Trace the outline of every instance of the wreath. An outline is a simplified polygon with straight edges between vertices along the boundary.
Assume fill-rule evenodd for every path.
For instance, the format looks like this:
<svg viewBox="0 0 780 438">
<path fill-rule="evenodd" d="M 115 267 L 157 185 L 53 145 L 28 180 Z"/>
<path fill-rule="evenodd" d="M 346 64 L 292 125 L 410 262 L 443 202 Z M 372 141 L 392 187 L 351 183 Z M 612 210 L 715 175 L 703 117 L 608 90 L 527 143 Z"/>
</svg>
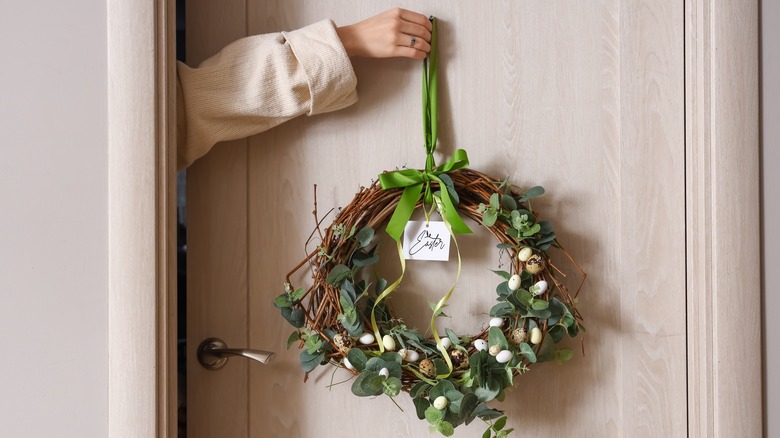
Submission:
<svg viewBox="0 0 780 438">
<path fill-rule="evenodd" d="M 566 336 L 577 337 L 584 329 L 575 301 L 586 275 L 558 242 L 552 226 L 533 211 L 531 200 L 545 193 L 541 186 L 526 190 L 469 168 L 466 151 L 458 149 L 449 162 L 436 167 L 433 155 L 437 139 L 436 96 L 437 21 L 433 18 L 431 53 L 423 63 L 423 117 L 427 158 L 425 169 L 405 169 L 379 174 L 379 179 L 360 191 L 323 232 L 317 211 L 316 186 L 314 196 L 315 235 L 322 242 L 286 276 L 285 292 L 273 299 L 283 318 L 297 329 L 288 338 L 288 348 L 298 342 L 305 381 L 317 366 L 331 364 L 353 373 L 352 392 L 359 397 L 386 395 L 392 399 L 405 391 L 412 397 L 418 418 L 428 420 L 431 429 L 449 437 L 457 426 L 480 418 L 489 424 L 484 436 L 505 437 L 513 430 L 505 428 L 507 419 L 502 411 L 486 404 L 493 400 L 503 400 L 506 390 L 513 386 L 514 378 L 527 372 L 533 364 L 550 360 L 565 361 L 573 356 L 571 349 L 556 347 Z M 467 217 L 487 228 L 496 239 L 499 251 L 510 258 L 509 271 L 497 270 L 496 304 L 489 310 L 489 325 L 472 334 L 455 333 L 448 328 L 440 335 L 436 321 L 453 292 L 455 285 L 433 306 L 429 337 L 406 325 L 403 319 L 394 313 L 388 299 L 401 283 L 406 269 L 400 237 L 414 209 L 423 208 L 428 219 L 437 211 L 450 233 L 457 250 L 457 235 L 471 232 L 460 215 Z M 384 226 L 396 243 L 402 270 L 400 277 L 391 283 L 366 269 L 379 261 L 374 231 Z M 583 275 L 573 296 L 560 279 L 565 276 L 549 256 L 550 249 L 560 250 Z M 305 267 L 311 270 L 312 284 L 307 288 L 293 288 L 290 277 Z M 462 258 L 458 250 L 458 277 Z"/>
</svg>

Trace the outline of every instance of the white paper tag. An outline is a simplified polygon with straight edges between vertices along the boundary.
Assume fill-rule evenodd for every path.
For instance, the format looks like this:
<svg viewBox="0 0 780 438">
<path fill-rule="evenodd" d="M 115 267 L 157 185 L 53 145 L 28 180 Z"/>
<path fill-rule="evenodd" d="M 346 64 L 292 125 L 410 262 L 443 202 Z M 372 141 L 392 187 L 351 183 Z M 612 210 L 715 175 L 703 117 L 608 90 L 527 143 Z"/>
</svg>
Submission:
<svg viewBox="0 0 780 438">
<path fill-rule="evenodd" d="M 409 221 L 405 228 L 403 242 L 403 247 L 404 255 L 407 260 L 424 260 L 445 261 L 449 261 L 450 243 L 450 234 L 443 221 Z"/>
</svg>

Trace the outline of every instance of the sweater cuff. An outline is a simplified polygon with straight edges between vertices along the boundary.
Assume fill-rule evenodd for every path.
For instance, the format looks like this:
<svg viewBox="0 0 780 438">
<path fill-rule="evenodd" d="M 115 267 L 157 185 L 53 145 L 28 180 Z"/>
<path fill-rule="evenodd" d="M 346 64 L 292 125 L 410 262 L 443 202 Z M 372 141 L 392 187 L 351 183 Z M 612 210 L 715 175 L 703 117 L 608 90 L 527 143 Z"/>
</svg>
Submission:
<svg viewBox="0 0 780 438">
<path fill-rule="evenodd" d="M 336 32 L 335 25 L 331 20 L 325 20 L 294 31 L 282 33 L 305 72 L 310 93 L 310 105 L 308 116 L 337 110 L 351 105 L 357 101 L 357 95 L 356 91 L 357 79 L 350 60 L 343 45 Z"/>
</svg>

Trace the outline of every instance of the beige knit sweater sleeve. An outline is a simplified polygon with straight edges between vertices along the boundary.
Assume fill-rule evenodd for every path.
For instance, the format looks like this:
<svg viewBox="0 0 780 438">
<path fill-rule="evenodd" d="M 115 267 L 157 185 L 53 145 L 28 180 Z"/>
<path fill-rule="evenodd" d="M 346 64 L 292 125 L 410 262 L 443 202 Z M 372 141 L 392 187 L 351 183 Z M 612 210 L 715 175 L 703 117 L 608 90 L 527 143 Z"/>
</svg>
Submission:
<svg viewBox="0 0 780 438">
<path fill-rule="evenodd" d="M 182 63 L 178 64 L 178 168 L 183 168 L 205 154 L 218 142 L 243 138 L 269 129 L 285 121 L 303 114 L 312 115 L 337 110 L 357 102 L 356 86 L 357 82 L 351 63 L 331 20 L 325 20 L 295 31 L 246 37 L 231 44 L 196 68 L 191 68 Z"/>
</svg>

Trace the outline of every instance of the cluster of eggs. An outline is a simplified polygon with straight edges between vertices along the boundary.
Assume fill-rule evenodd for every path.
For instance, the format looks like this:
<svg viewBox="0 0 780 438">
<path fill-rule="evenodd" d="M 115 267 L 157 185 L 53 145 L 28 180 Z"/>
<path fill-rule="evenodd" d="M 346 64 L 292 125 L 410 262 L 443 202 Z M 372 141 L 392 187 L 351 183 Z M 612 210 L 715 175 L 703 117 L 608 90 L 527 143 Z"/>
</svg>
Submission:
<svg viewBox="0 0 780 438">
<path fill-rule="evenodd" d="M 534 275 L 540 272 L 545 269 L 546 265 L 544 260 L 539 254 L 534 254 L 532 249 L 529 247 L 523 247 L 517 254 L 518 260 L 524 264 L 525 270 Z"/>
<path fill-rule="evenodd" d="M 532 274 L 536 274 L 545 269 L 545 261 L 541 256 L 534 254 L 532 248 L 524 247 L 517 254 L 518 260 L 524 264 L 524 269 Z M 472 346 L 478 351 L 488 350 L 489 354 L 495 357 L 498 363 L 508 363 L 512 358 L 514 353 L 507 349 L 502 349 L 500 345 L 489 346 L 487 341 L 483 339 L 475 339 Z M 515 328 L 509 334 L 509 341 L 516 346 L 527 341 L 534 345 L 538 345 L 542 338 L 542 332 L 538 327 L 534 327 L 528 334 L 524 328 Z M 467 354 L 462 350 L 454 350 L 449 354 L 455 370 L 461 370 L 468 368 L 469 362 Z M 335 335 L 334 343 L 339 350 L 345 354 L 355 344 L 346 332 Z M 423 375 L 432 378 L 436 375 L 434 363 L 429 359 L 423 359 L 419 364 L 419 369 Z M 401 348 L 398 352 L 404 362 L 416 363 L 420 358 L 420 354 L 414 350 Z M 382 337 L 381 342 L 386 351 L 396 351 L 396 341 L 391 335 L 387 334 Z M 548 283 L 544 280 L 539 280 L 531 289 L 534 295 L 538 296 L 544 294 L 548 288 Z M 509 277 L 508 286 L 510 290 L 517 291 L 521 286 L 521 276 L 516 274 Z M 364 333 L 356 339 L 361 345 L 369 345 L 375 342 L 375 336 L 370 333 Z M 488 324 L 492 327 L 503 327 L 504 319 L 500 317 L 493 317 Z M 445 350 L 449 350 L 453 342 L 447 337 L 441 337 L 440 341 Z M 344 366 L 351 370 L 356 370 L 345 356 L 343 360 Z M 388 374 L 386 369 L 381 369 L 380 375 Z M 446 406 L 447 401 L 445 397 L 442 405 Z"/>
</svg>

